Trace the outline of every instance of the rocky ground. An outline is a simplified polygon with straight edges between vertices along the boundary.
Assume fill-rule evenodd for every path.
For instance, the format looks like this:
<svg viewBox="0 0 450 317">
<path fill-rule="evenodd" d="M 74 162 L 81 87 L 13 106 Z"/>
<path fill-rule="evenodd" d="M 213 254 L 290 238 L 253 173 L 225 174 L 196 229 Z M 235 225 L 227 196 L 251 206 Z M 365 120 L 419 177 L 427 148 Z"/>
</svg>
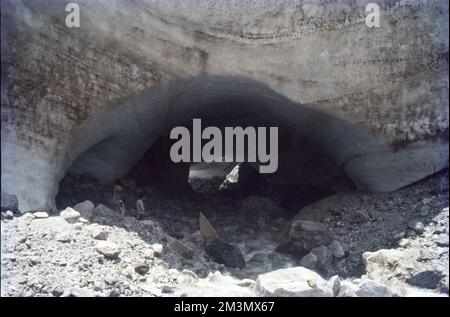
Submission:
<svg viewBox="0 0 450 317">
<path fill-rule="evenodd" d="M 78 197 L 93 200 L 75 204 L 75 196 L 70 202 L 70 207 L 51 213 L 37 212 L 20 215 L 9 212 L 2 212 L 1 229 L 1 296 L 273 296 L 448 296 L 449 271 L 448 254 L 449 223 L 448 192 L 448 172 L 444 172 L 392 193 L 343 193 L 332 195 L 302 209 L 295 215 L 289 214 L 267 197 L 250 196 L 239 200 L 224 196 L 193 194 L 175 197 L 169 197 L 150 188 L 135 188 L 126 195 L 127 214 L 123 216 L 114 210 L 111 194 L 106 190 L 93 192 L 94 185 L 88 182 Z M 245 269 L 231 268 L 215 262 L 205 250 L 205 241 L 199 226 L 199 212 L 205 215 L 220 237 L 240 250 L 246 262 Z M 139 218 L 135 205 L 137 197 L 144 198 L 145 214 Z"/>
</svg>

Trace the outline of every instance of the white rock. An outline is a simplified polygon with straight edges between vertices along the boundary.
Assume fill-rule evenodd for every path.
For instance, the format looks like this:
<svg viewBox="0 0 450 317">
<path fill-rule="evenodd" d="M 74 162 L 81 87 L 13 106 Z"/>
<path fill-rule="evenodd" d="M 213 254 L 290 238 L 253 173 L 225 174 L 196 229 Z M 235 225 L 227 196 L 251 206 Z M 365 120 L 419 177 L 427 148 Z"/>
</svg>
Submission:
<svg viewBox="0 0 450 317">
<path fill-rule="evenodd" d="M 308 297 L 333 297 L 333 291 L 328 282 L 316 273 L 303 267 L 294 267 L 292 268 L 281 269 L 264 274 L 258 276 L 256 283 L 256 289 L 259 294 L 263 296 L 269 296 Z"/>
<path fill-rule="evenodd" d="M 152 249 L 146 249 L 144 252 L 144 258 L 149 259 L 153 259 L 155 255 L 154 252 L 154 250 Z"/>
<path fill-rule="evenodd" d="M 45 219 L 49 217 L 48 213 L 46 212 L 35 212 L 34 214 L 33 212 L 33 217 L 37 219 Z"/>
<path fill-rule="evenodd" d="M 409 245 L 410 245 L 411 241 L 409 239 L 403 238 L 399 241 L 399 246 L 401 247 L 405 247 Z"/>
<path fill-rule="evenodd" d="M 395 276 L 404 276 L 408 274 L 408 272 L 416 270 L 416 263 L 414 254 L 411 254 L 405 250 L 387 249 L 384 249 L 373 252 L 367 252 L 363 253 L 362 257 L 366 267 L 367 276 L 371 279 L 384 285 L 391 286 L 396 279 Z"/>
<path fill-rule="evenodd" d="M 55 236 L 55 240 L 59 242 L 66 243 L 71 241 L 72 239 L 71 235 L 69 233 L 65 232 L 60 232 Z"/>
<path fill-rule="evenodd" d="M 102 227 L 98 227 L 93 229 L 92 236 L 94 239 L 101 240 L 107 240 L 109 232 L 104 228 Z"/>
<path fill-rule="evenodd" d="M 162 244 L 158 243 L 154 243 L 156 244 L 152 244 L 151 247 L 153 249 L 155 257 L 156 256 L 161 256 L 163 251 L 163 247 Z"/>
<path fill-rule="evenodd" d="M 80 217 L 79 220 L 80 223 L 86 224 L 90 223 L 88 222 L 90 221 L 82 217 Z"/>
<path fill-rule="evenodd" d="M 150 294 L 154 296 L 161 296 L 162 292 L 159 288 L 157 288 L 154 286 L 150 284 L 142 284 L 144 283 L 140 284 L 139 283 L 138 287 L 145 292 Z"/>
<path fill-rule="evenodd" d="M 103 255 L 108 258 L 117 258 L 121 252 L 118 246 L 114 243 L 106 241 L 99 241 L 96 245 L 96 250 Z"/>
<path fill-rule="evenodd" d="M 74 223 L 77 222 L 80 217 L 80 213 L 70 207 L 67 207 L 66 209 L 60 212 L 60 216 L 68 222 L 70 223 Z"/>
</svg>

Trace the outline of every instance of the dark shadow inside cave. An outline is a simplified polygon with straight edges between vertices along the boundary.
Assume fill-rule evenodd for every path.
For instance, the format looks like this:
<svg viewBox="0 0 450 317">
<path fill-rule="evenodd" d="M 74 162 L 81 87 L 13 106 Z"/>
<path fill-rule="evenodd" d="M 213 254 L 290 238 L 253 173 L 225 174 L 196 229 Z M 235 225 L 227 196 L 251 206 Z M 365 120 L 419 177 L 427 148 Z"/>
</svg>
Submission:
<svg viewBox="0 0 450 317">
<path fill-rule="evenodd" d="M 163 131 L 123 177 L 105 181 L 87 173 L 78 173 L 79 168 L 70 170 L 60 183 L 60 189 L 56 198 L 57 209 L 61 209 L 85 200 L 90 200 L 96 204 L 102 203 L 114 207 L 113 186 L 119 182 L 129 197 L 129 203 L 132 215 L 136 200 L 150 190 L 157 191 L 167 199 L 172 199 L 181 196 L 186 196 L 193 200 L 197 199 L 222 198 L 240 201 L 249 196 L 268 197 L 293 216 L 303 207 L 334 193 L 355 190 L 356 187 L 337 162 L 306 136 L 299 133 L 292 127 L 264 117 L 242 117 L 238 116 L 223 120 L 219 118 L 203 120 L 204 126 L 217 126 L 223 131 L 225 127 L 266 127 L 277 126 L 279 130 L 278 147 L 278 170 L 272 174 L 262 174 L 258 172 L 258 162 L 238 162 L 234 156 L 232 162 L 223 157 L 221 162 L 199 163 L 180 162 L 175 164 L 170 157 L 170 148 L 176 141 L 169 138 L 170 130 Z M 191 130 L 192 121 L 185 120 L 183 125 Z M 249 137 L 245 137 L 245 144 L 248 145 Z M 202 140 L 202 146 L 209 140 Z M 221 153 L 225 153 L 225 144 Z M 234 148 L 236 155 L 236 144 Z M 191 151 L 193 146 L 191 141 Z"/>
</svg>

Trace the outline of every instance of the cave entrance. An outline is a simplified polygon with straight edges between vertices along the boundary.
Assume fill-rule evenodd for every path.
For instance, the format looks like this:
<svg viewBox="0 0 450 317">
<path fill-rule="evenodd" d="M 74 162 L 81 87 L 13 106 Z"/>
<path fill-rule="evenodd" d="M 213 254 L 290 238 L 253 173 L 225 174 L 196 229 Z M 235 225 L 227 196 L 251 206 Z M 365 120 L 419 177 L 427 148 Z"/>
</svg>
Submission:
<svg viewBox="0 0 450 317">
<path fill-rule="evenodd" d="M 344 162 L 350 157 L 355 157 L 364 152 L 366 147 L 375 144 L 364 130 L 344 120 L 293 102 L 260 83 L 244 78 L 201 76 L 188 81 L 172 83 L 133 97 L 114 107 L 98 113 L 86 121 L 74 137 L 68 156 L 72 158 L 72 165 L 60 183 L 60 189 L 56 199 L 57 207 L 61 208 L 87 198 L 96 203 L 112 203 L 111 190 L 116 181 L 143 191 L 147 187 L 152 187 L 170 196 L 189 194 L 213 196 L 230 196 L 237 200 L 250 196 L 267 196 L 284 208 L 295 214 L 302 207 L 337 191 L 352 190 L 361 185 L 359 175 L 348 175 Z M 169 138 L 171 128 L 179 126 L 190 126 L 195 118 L 201 119 L 205 126 L 223 127 L 278 127 L 278 170 L 271 174 L 260 174 L 255 172 L 259 166 L 249 162 L 208 163 L 175 163 L 170 160 L 170 148 L 174 141 Z M 233 181 L 233 173 L 241 177 L 238 181 Z"/>
<path fill-rule="evenodd" d="M 220 236 L 239 247 L 243 252 L 250 271 L 256 273 L 296 263 L 274 251 L 278 244 L 276 238 L 301 208 L 336 192 L 357 189 L 354 180 L 359 181 L 358 175 L 348 175 L 344 162 L 364 152 L 365 146 L 372 141 L 363 130 L 344 120 L 293 102 L 264 85 L 250 80 L 209 76 L 197 78 L 187 82 L 171 84 L 129 99 L 117 106 L 101 112 L 86 122 L 76 134 L 68 154 L 72 164 L 61 181 L 56 201 L 59 210 L 89 199 L 96 205 L 103 204 L 117 212 L 117 187 L 121 188 L 121 195 L 126 216 L 158 222 L 169 236 L 195 248 L 199 230 L 199 217 L 200 211 L 213 224 Z M 201 119 L 205 126 L 224 127 L 278 127 L 278 169 L 275 173 L 260 174 L 257 163 L 245 161 L 221 163 L 174 163 L 169 155 L 171 147 L 175 141 L 168 138 L 173 127 L 189 127 L 195 118 Z M 139 201 L 144 213 L 139 213 Z"/>
</svg>

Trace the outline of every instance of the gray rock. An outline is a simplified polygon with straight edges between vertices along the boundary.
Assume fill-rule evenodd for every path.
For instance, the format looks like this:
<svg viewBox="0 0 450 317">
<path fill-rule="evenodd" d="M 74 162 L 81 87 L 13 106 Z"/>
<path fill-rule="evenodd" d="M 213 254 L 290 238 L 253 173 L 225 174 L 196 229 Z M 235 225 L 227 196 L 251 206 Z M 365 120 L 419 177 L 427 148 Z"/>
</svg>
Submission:
<svg viewBox="0 0 450 317">
<path fill-rule="evenodd" d="M 291 253 L 297 255 L 304 256 L 315 247 L 323 245 L 327 245 L 332 241 L 327 225 L 319 222 L 300 220 L 295 220 L 289 225 L 287 237 L 282 238 L 282 243 L 277 247 L 277 251 Z"/>
<path fill-rule="evenodd" d="M 393 295 L 392 291 L 390 289 L 379 283 L 371 280 L 367 280 L 360 285 L 359 286 L 356 292 L 357 297 L 392 297 Z"/>
<path fill-rule="evenodd" d="M 78 211 L 83 218 L 90 220 L 94 212 L 94 205 L 91 201 L 87 200 L 85 201 L 77 204 L 72 208 L 77 211 Z"/>
<path fill-rule="evenodd" d="M 443 273 L 437 270 L 426 270 L 428 271 L 423 271 L 416 274 L 415 274 L 406 280 L 408 284 L 423 288 L 431 289 L 435 289 L 436 288 L 443 277 Z"/>
<path fill-rule="evenodd" d="M 14 212 L 18 212 L 18 200 L 16 195 L 9 194 L 3 191 L 1 191 L 1 212 L 4 212 L 9 210 Z"/>
<path fill-rule="evenodd" d="M 164 295 L 165 294 L 173 293 L 174 291 L 173 287 L 172 287 L 168 285 L 164 285 L 161 287 L 161 291 Z"/>
<path fill-rule="evenodd" d="M 238 247 L 227 243 L 220 239 L 216 239 L 216 240 L 208 242 L 205 246 L 205 251 L 212 257 L 215 262 L 223 264 L 229 267 L 236 268 L 244 268 L 246 264 L 243 256 Z"/>
<path fill-rule="evenodd" d="M 112 218 L 117 217 L 118 215 L 115 211 L 108 207 L 102 204 L 100 204 L 94 209 L 93 216 L 99 217 L 110 218 Z"/>
<path fill-rule="evenodd" d="M 274 271 L 264 274 L 258 276 L 256 283 L 256 291 L 263 296 L 273 296 L 277 297 L 281 296 L 296 297 L 333 297 L 333 291 L 328 282 L 321 277 L 316 273 L 303 267 L 294 267 Z"/>
<path fill-rule="evenodd" d="M 68 222 L 71 223 L 75 223 L 79 220 L 80 216 L 81 216 L 79 212 L 75 210 L 70 207 L 67 207 L 66 209 L 60 212 L 60 216 Z"/>
<path fill-rule="evenodd" d="M 243 279 L 241 280 L 235 284 L 242 287 L 245 287 L 252 288 L 256 286 L 256 281 L 251 279 Z"/>
<path fill-rule="evenodd" d="M 314 248 L 314 249 L 310 252 L 316 255 L 318 260 L 318 268 L 327 271 L 330 269 L 332 260 L 332 253 L 330 249 L 326 246 L 322 246 Z"/>
<path fill-rule="evenodd" d="M 423 233 L 424 229 L 424 227 L 423 223 L 419 221 L 413 220 L 408 225 L 409 228 L 413 230 L 417 233 L 419 234 Z"/>
<path fill-rule="evenodd" d="M 317 265 L 318 263 L 318 257 L 313 253 L 311 252 L 304 256 L 303 256 L 299 263 L 300 266 L 313 270 Z"/>
<path fill-rule="evenodd" d="M 365 211 L 361 210 L 357 210 L 355 211 L 354 211 L 350 214 L 348 219 L 351 224 L 359 224 L 367 222 L 370 219 L 369 216 Z"/>
<path fill-rule="evenodd" d="M 406 233 L 402 231 L 403 232 L 396 233 L 393 237 L 394 240 L 398 240 L 404 238 L 406 235 Z"/>
<path fill-rule="evenodd" d="M 183 257 L 187 259 L 192 259 L 194 256 L 194 250 L 187 246 L 181 241 L 177 239 L 174 239 L 170 244 L 170 248 Z"/>
<path fill-rule="evenodd" d="M 341 281 L 339 276 L 337 275 L 335 275 L 331 277 L 328 282 L 331 287 L 333 292 L 333 296 L 337 297 L 339 293 L 341 286 Z"/>
<path fill-rule="evenodd" d="M 62 286 L 58 285 L 57 285 L 53 288 L 52 293 L 52 294 L 54 297 L 58 297 L 64 294 L 64 290 Z"/>
<path fill-rule="evenodd" d="M 341 258 L 345 256 L 345 251 L 342 245 L 339 241 L 334 240 L 330 243 L 329 248 L 330 248 L 332 253 L 335 258 Z"/>
<path fill-rule="evenodd" d="M 105 257 L 113 259 L 118 257 L 121 251 L 120 250 L 118 246 L 114 243 L 106 241 L 99 241 L 96 245 L 96 250 L 100 253 L 104 255 Z"/>
<path fill-rule="evenodd" d="M 212 241 L 216 239 L 219 239 L 219 235 L 215 229 L 201 211 L 199 217 L 199 225 L 200 231 L 206 241 Z"/>
</svg>

